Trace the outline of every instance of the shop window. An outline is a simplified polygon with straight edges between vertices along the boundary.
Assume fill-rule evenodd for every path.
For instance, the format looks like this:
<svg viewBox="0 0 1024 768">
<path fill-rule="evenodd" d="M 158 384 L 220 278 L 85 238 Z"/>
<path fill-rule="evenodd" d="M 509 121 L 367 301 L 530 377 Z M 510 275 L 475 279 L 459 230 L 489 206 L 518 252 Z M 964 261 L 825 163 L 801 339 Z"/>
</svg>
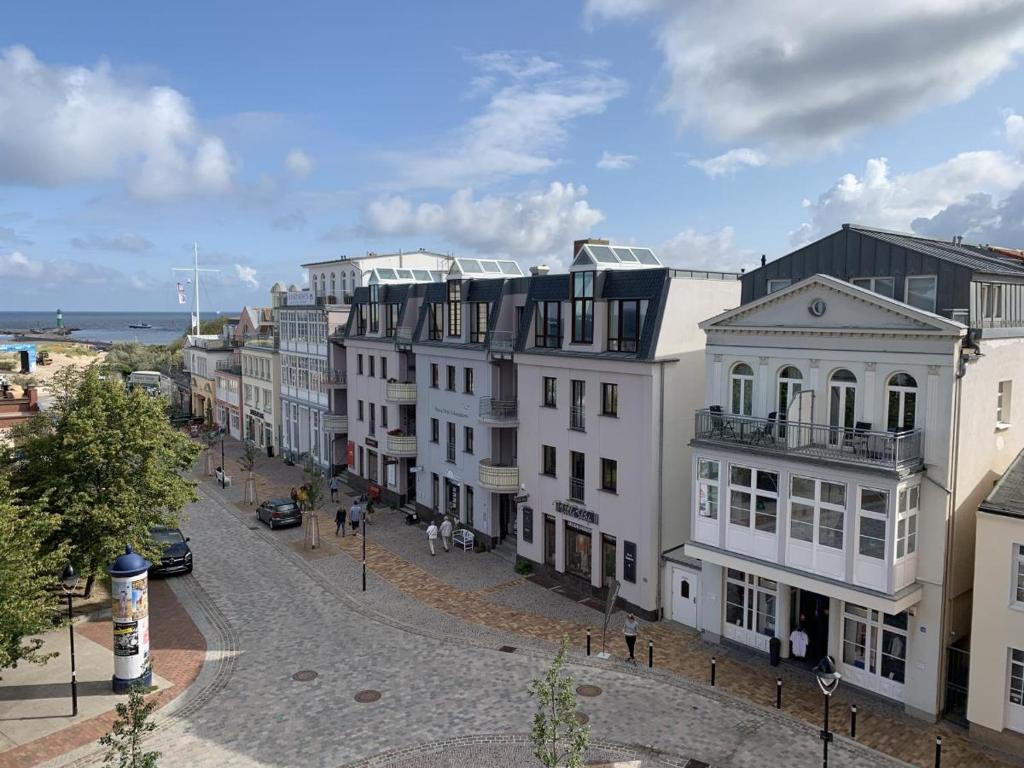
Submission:
<svg viewBox="0 0 1024 768">
<path fill-rule="evenodd" d="M 726 621 L 731 625 L 766 636 L 774 636 L 776 623 L 776 606 L 778 587 L 777 582 L 728 568 L 726 587 Z"/>
<path fill-rule="evenodd" d="M 590 531 L 566 520 L 565 527 L 565 568 L 566 572 L 588 581 L 591 579 L 592 567 L 592 539 Z"/>
<path fill-rule="evenodd" d="M 896 683 L 904 684 L 907 646 L 907 634 L 908 618 L 906 612 L 894 616 L 846 602 L 844 611 L 842 661 L 846 665 Z"/>
<path fill-rule="evenodd" d="M 1024 706 L 1024 650 L 1015 649 L 1011 649 L 1008 691 L 1008 700 L 1010 704 L 1018 706 Z"/>
<path fill-rule="evenodd" d="M 730 524 L 742 527 L 748 527 L 764 533 L 775 534 L 777 525 L 778 483 L 778 474 L 736 465 L 730 465 Z"/>
</svg>

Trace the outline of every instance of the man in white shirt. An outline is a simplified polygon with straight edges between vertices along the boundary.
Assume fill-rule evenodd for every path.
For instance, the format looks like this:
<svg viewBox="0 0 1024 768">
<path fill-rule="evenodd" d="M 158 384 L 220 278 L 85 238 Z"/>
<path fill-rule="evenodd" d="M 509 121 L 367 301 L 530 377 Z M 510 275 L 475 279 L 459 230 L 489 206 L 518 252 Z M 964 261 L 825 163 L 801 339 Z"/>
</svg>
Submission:
<svg viewBox="0 0 1024 768">
<path fill-rule="evenodd" d="M 430 551 L 432 556 L 436 556 L 435 548 L 435 544 L 439 531 L 438 527 L 435 522 L 431 521 L 431 522 L 427 529 L 427 534 Z"/>
<path fill-rule="evenodd" d="M 445 517 L 439 528 L 439 532 L 443 547 L 445 552 L 449 552 L 451 546 L 453 529 L 452 524 L 449 519 Z"/>
<path fill-rule="evenodd" d="M 809 641 L 809 637 L 802 627 L 799 627 L 792 631 L 790 636 L 791 652 L 792 656 L 798 658 L 805 658 Z"/>
</svg>

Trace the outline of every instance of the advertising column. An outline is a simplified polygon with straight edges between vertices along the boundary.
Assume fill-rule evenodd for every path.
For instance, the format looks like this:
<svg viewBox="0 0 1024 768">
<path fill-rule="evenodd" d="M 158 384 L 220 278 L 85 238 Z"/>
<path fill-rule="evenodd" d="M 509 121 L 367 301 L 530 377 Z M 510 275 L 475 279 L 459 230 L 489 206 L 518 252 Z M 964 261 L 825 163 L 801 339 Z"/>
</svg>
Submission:
<svg viewBox="0 0 1024 768">
<path fill-rule="evenodd" d="M 114 693 L 126 693 L 134 685 L 149 687 L 152 683 L 148 603 L 148 570 L 151 563 L 133 551 L 129 544 L 124 554 L 118 557 L 108 568 L 111 581 L 114 665 L 113 686 Z"/>
</svg>

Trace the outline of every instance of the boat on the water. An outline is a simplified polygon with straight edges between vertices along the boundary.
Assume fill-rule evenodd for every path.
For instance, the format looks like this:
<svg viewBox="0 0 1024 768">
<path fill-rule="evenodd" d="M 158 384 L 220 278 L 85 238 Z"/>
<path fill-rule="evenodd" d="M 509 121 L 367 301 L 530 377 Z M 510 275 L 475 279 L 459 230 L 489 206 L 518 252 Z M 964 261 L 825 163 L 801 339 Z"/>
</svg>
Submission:
<svg viewBox="0 0 1024 768">
<path fill-rule="evenodd" d="M 139 323 L 129 323 L 128 326 L 131 329 L 152 329 L 153 325 L 143 322 Z"/>
</svg>

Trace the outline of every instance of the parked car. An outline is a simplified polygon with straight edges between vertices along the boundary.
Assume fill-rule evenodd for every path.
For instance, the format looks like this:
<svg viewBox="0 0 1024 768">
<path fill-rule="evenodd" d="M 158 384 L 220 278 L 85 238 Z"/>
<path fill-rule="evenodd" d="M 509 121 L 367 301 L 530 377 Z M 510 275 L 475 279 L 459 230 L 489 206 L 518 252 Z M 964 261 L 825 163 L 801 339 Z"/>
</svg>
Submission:
<svg viewBox="0 0 1024 768">
<path fill-rule="evenodd" d="M 193 555 L 189 545 L 189 538 L 184 536 L 179 529 L 160 526 L 149 529 L 154 541 L 162 548 L 162 555 L 159 563 L 154 563 L 149 570 L 149 576 L 163 576 L 181 573 L 191 573 L 193 569 Z"/>
<path fill-rule="evenodd" d="M 302 515 L 297 505 L 289 499 L 275 498 L 265 502 L 258 507 L 256 514 L 258 520 L 267 524 L 272 530 L 276 528 L 291 525 L 302 525 Z"/>
</svg>

